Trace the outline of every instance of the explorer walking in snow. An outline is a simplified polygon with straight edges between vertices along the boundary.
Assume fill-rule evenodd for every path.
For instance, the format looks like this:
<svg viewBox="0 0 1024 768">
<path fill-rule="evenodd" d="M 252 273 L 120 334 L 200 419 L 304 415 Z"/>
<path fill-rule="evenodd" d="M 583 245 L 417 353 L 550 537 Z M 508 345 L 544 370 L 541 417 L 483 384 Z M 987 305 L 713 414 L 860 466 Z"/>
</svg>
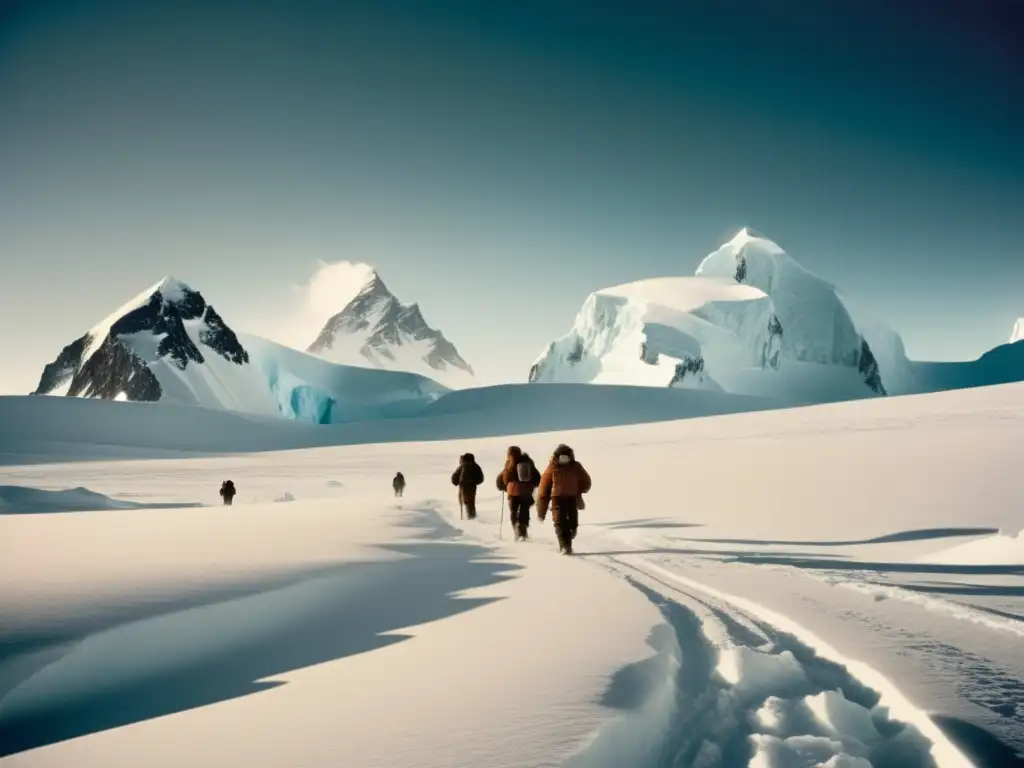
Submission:
<svg viewBox="0 0 1024 768">
<path fill-rule="evenodd" d="M 231 506 L 234 498 L 236 494 L 236 490 L 233 481 L 229 480 L 224 480 L 220 488 L 219 494 L 222 498 L 224 505 Z"/>
<path fill-rule="evenodd" d="M 582 496 L 591 489 L 591 478 L 585 469 L 576 459 L 573 451 L 568 445 L 560 444 L 555 450 L 541 478 L 538 494 L 538 517 L 543 523 L 550 505 L 553 524 L 559 544 L 560 554 L 572 555 L 572 542 L 576 535 L 578 527 L 578 511 L 584 507 Z"/>
<path fill-rule="evenodd" d="M 505 464 L 496 481 L 499 490 L 506 492 L 512 528 L 517 542 L 527 538 L 530 519 L 530 509 L 534 503 L 533 493 L 541 481 L 541 475 L 532 459 L 517 446 L 509 446 Z"/>
<path fill-rule="evenodd" d="M 401 472 L 397 472 L 393 480 L 392 485 L 396 497 L 402 497 L 406 483 L 404 476 Z"/>
<path fill-rule="evenodd" d="M 467 519 L 474 519 L 476 515 L 476 497 L 477 487 L 484 482 L 484 475 L 482 469 L 476 462 L 473 453 L 467 453 L 460 456 L 459 465 L 451 476 L 451 483 L 459 488 L 459 505 L 464 507 Z"/>
</svg>

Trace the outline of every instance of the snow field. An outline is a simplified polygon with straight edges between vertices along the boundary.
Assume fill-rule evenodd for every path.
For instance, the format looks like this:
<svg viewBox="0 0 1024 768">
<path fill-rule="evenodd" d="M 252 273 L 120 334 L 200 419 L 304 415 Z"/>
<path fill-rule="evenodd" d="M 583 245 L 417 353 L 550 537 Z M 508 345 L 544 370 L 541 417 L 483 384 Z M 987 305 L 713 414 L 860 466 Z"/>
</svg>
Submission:
<svg viewBox="0 0 1024 768">
<path fill-rule="evenodd" d="M 0 483 L 44 488 L 83 486 L 121 501 L 214 502 L 220 481 L 230 476 L 240 488 L 235 507 L 0 516 L 0 537 L 50 554 L 0 559 L 0 601 L 17 606 L 17 624 L 4 626 L 6 643 L 46 640 L 0 666 L 0 681 L 12 691 L 0 702 L 0 727 L 31 716 L 40 734 L 78 721 L 67 713 L 153 711 L 128 698 L 129 680 L 174 706 L 133 724 L 119 722 L 6 758 L 16 765 L 137 765 L 153 743 L 175 763 L 213 759 L 244 764 L 535 765 L 863 766 L 958 765 L 981 738 L 968 725 L 1018 748 L 1023 730 L 1012 702 L 1022 700 L 1019 635 L 916 604 L 837 587 L 874 581 L 905 593 L 931 580 L 961 580 L 974 589 L 999 578 L 1012 587 L 997 607 L 991 595 L 932 593 L 930 599 L 1019 616 L 1019 567 L 996 561 L 978 572 L 925 560 L 964 542 L 1019 530 L 1014 472 L 1023 408 L 1019 386 L 618 428 L 421 443 L 378 444 L 199 459 L 46 464 L 0 468 Z M 561 440 L 571 444 L 594 478 L 574 559 L 554 555 L 550 523 L 532 525 L 534 541 L 517 545 L 497 537 L 501 498 L 492 484 L 507 445 L 519 444 L 539 461 Z M 449 476 L 459 453 L 473 450 L 485 471 L 477 521 L 460 522 Z M 183 708 L 171 684 L 191 673 L 207 699 Z M 124 663 L 119 690 L 82 671 Z M 369 553 L 348 576 L 332 572 L 355 546 Z M 389 481 L 397 469 L 408 479 L 405 499 L 393 499 Z M 448 595 L 491 601 L 460 612 L 450 608 Z M 198 635 L 181 649 L 157 639 Z M 344 655 L 313 640 L 326 635 L 346 649 Z M 184 596 L 177 590 L 182 571 L 193 575 Z M 337 615 L 361 617 L 345 627 L 332 623 Z M 556 652 L 565 644 L 580 652 L 567 660 Z M 414 634 L 413 640 L 384 641 L 396 632 Z M 101 626 L 87 623 L 96 614 L 114 617 Z M 45 660 L 49 677 L 31 671 Z M 1013 765 L 993 758 L 977 765 Z"/>
<path fill-rule="evenodd" d="M 515 560 L 464 541 L 423 502 L 366 492 L 367 483 L 348 477 L 342 487 L 320 481 L 321 499 L 310 499 L 314 480 L 296 483 L 297 500 L 286 506 L 263 501 L 189 510 L 102 511 L 3 518 L 4 540 L 12 544 L 0 569 L 4 643 L 21 651 L 0 664 L 0 741 L 17 751 L 4 764 L 81 766 L 215 764 L 276 765 L 556 765 L 611 716 L 598 702 L 610 676 L 624 659 L 643 658 L 645 637 L 658 614 L 621 582 L 538 551 Z M 181 462 L 145 476 L 151 490 L 157 477 L 172 485 L 188 485 L 195 462 Z"/>
</svg>

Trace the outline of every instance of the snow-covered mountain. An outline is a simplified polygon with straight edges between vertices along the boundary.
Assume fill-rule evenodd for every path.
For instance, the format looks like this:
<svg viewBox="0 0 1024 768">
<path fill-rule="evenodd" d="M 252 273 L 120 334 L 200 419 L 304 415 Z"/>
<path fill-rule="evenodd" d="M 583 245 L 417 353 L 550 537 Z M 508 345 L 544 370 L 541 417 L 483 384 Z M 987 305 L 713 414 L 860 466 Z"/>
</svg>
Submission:
<svg viewBox="0 0 1024 768">
<path fill-rule="evenodd" d="M 240 338 L 198 291 L 169 276 L 132 299 L 64 349 L 53 362 L 45 367 L 34 395 L 64 395 L 113 400 L 164 402 L 323 423 L 400 414 L 423 407 L 449 390 L 435 382 L 413 374 L 364 370 L 330 363 L 251 335 Z"/>
<path fill-rule="evenodd" d="M 692 387 L 810 402 L 868 397 L 913 391 L 914 376 L 899 336 L 883 323 L 854 308 L 827 281 L 802 267 L 773 242 L 745 229 L 702 261 L 695 277 L 654 278 L 598 291 L 587 297 L 569 334 L 551 343 L 529 371 L 530 382 L 580 382 Z"/>
<path fill-rule="evenodd" d="M 1008 343 L 1015 343 L 1024 339 L 1024 318 L 1018 318 L 1015 323 Z"/>
<path fill-rule="evenodd" d="M 349 365 L 419 373 L 453 388 L 473 386 L 474 371 L 442 333 L 427 324 L 417 304 L 404 305 L 391 292 L 375 270 L 369 270 L 367 280 L 355 296 L 336 314 L 329 319 L 307 351 L 330 361 Z"/>
</svg>

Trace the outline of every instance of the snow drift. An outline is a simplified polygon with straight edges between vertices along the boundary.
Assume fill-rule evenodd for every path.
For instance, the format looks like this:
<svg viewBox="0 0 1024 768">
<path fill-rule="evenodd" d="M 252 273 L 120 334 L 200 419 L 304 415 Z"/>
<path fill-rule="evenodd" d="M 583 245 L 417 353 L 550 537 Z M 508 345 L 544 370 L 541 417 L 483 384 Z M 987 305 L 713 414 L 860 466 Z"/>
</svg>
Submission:
<svg viewBox="0 0 1024 768">
<path fill-rule="evenodd" d="M 771 408 L 777 405 L 771 401 L 717 393 L 634 387 L 592 387 L 585 385 L 535 385 L 519 384 L 452 391 L 408 414 L 402 412 L 413 405 L 405 400 L 387 405 L 378 401 L 362 409 L 368 420 L 318 425 L 275 418 L 169 404 L 109 402 L 71 398 L 0 397 L 0 463 L 22 462 L 59 455 L 69 460 L 134 455 L 148 456 L 280 450 L 330 445 L 465 438 L 660 421 Z M 369 398 L 384 396 L 372 386 L 376 376 L 393 377 L 398 373 L 339 367 L 344 370 L 344 380 L 334 385 L 362 392 Z M 393 418 L 377 418 L 383 409 L 393 414 Z M 309 356 L 291 351 L 305 361 Z M 331 382 L 320 382 L 326 391 Z"/>
<path fill-rule="evenodd" d="M 805 269 L 772 242 L 745 229 L 703 261 L 694 276 L 644 280 L 595 292 L 586 299 L 569 334 L 551 343 L 530 370 L 530 382 L 566 381 L 698 388 L 806 402 L 852 399 L 913 391 L 911 371 L 897 333 L 862 312 L 857 319 L 846 302 L 827 281 Z"/>
<path fill-rule="evenodd" d="M 54 490 L 12 485 L 0 485 L 0 514 L 48 514 L 57 512 L 144 509 L 158 509 L 170 507 L 197 506 L 193 504 L 142 503 L 117 499 L 81 487 L 59 490 Z"/>
</svg>

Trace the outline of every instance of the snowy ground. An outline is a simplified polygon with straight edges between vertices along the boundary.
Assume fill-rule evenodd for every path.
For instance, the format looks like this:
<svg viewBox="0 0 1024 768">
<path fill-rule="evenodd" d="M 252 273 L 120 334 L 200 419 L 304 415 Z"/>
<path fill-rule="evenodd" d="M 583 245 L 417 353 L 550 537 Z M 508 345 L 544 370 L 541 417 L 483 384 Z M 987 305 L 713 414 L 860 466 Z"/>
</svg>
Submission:
<svg viewBox="0 0 1024 768">
<path fill-rule="evenodd" d="M 0 550 L 0 761 L 10 766 L 361 765 L 777 766 L 957 766 L 1013 766 L 1024 747 L 1024 540 L 1018 475 L 1024 416 L 1024 385 L 557 434 L 320 448 L 211 458 L 14 465 L 0 468 Z M 556 555 L 550 523 L 532 525 L 533 541 L 518 545 L 499 535 L 501 500 L 492 483 L 506 445 L 513 442 L 541 458 L 561 439 L 570 443 L 595 478 L 573 559 Z M 473 450 L 486 472 L 478 521 L 461 521 L 448 476 L 464 450 Z M 214 504 L 220 481 L 230 476 L 240 490 L 234 507 L 158 508 L 154 504 Z M 91 511 L 52 512 L 81 502 L 23 489 L 88 489 Z M 399 469 L 409 481 L 405 499 L 392 498 L 389 479 Z"/>
</svg>

